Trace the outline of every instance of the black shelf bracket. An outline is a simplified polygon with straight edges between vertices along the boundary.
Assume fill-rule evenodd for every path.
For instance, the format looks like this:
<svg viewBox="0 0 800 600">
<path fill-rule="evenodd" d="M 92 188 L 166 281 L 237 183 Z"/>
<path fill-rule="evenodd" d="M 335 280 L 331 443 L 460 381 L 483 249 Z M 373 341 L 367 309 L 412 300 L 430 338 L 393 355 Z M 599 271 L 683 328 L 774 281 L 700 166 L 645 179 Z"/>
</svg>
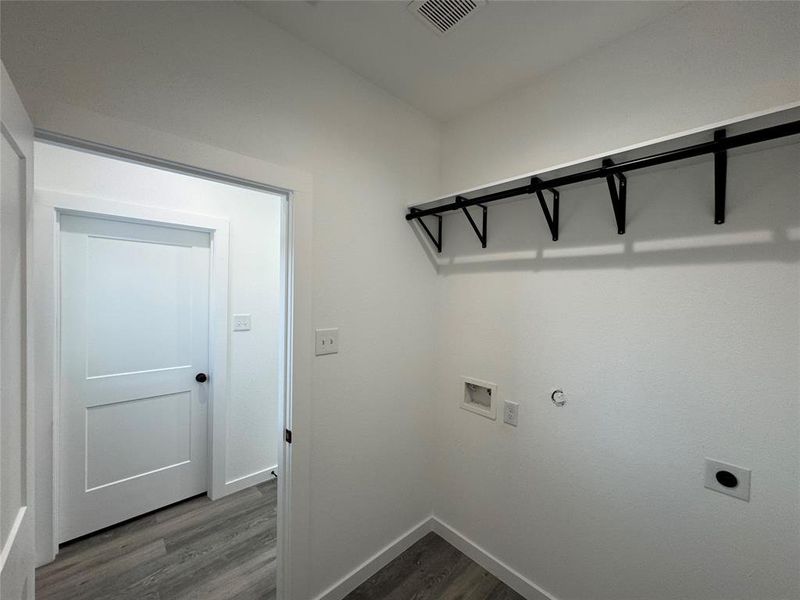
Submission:
<svg viewBox="0 0 800 600">
<path fill-rule="evenodd" d="M 559 218 L 558 214 L 559 201 L 558 190 L 565 186 L 603 179 L 607 182 L 618 233 L 624 235 L 626 228 L 627 173 L 702 156 L 713 155 L 714 159 L 715 188 L 714 201 L 714 220 L 716 224 L 724 224 L 726 216 L 727 151 L 782 138 L 800 135 L 800 119 L 730 136 L 723 129 L 715 131 L 712 140 L 616 163 L 609 158 L 602 161 L 602 165 L 571 173 L 555 176 L 543 181 L 539 178 L 521 179 L 518 185 L 466 198 L 462 196 L 443 198 L 434 206 L 427 208 L 410 207 L 404 218 L 408 221 L 418 221 L 440 253 L 442 248 L 442 215 L 450 212 L 463 211 L 482 244 L 486 248 L 486 213 L 488 204 L 506 199 L 536 194 L 538 198 L 554 240 L 558 239 Z M 483 226 L 481 230 L 467 209 L 476 205 L 483 209 Z M 434 236 L 421 218 L 434 215 L 438 220 L 438 237 Z M 544 189 L 553 193 L 553 209 L 549 209 L 544 199 Z"/>
<path fill-rule="evenodd" d="M 475 221 L 467 208 L 463 206 L 461 207 L 471 226 L 479 240 L 483 248 L 487 248 L 487 208 L 485 205 L 477 204 L 482 210 L 482 228 L 479 229 Z M 455 201 L 456 203 L 460 204 L 467 199 L 460 196 L 456 196 Z"/>
<path fill-rule="evenodd" d="M 542 180 L 537 177 L 531 178 L 531 189 L 536 193 L 543 213 L 551 233 L 553 241 L 557 241 L 559 232 L 559 215 L 560 195 L 558 191 L 552 188 L 544 188 Z M 543 189 L 547 189 L 553 195 L 553 203 L 552 214 L 548 207 L 543 193 Z"/>
<path fill-rule="evenodd" d="M 724 224 L 726 213 L 726 192 L 727 170 L 727 152 L 724 148 L 723 143 L 726 137 L 726 131 L 723 129 L 714 132 L 714 141 L 719 143 L 720 149 L 714 152 L 715 193 L 715 217 L 714 215 L 715 224 Z"/>
<path fill-rule="evenodd" d="M 618 232 L 621 235 L 625 233 L 626 221 L 627 187 L 627 180 L 625 176 L 620 170 L 616 172 L 610 172 L 606 175 L 606 179 L 610 195 Z M 602 163 L 604 169 L 609 169 L 615 166 L 611 159 L 604 159 Z M 619 181 L 619 186 L 615 181 L 615 176 Z"/>
<path fill-rule="evenodd" d="M 423 229 L 435 247 L 438 253 L 442 253 L 442 215 L 434 214 L 438 222 L 438 235 L 434 236 L 426 223 L 422 220 L 422 216 L 417 217 L 416 219 Z M 412 207 L 411 210 L 411 214 L 413 214 L 419 210 Z"/>
</svg>

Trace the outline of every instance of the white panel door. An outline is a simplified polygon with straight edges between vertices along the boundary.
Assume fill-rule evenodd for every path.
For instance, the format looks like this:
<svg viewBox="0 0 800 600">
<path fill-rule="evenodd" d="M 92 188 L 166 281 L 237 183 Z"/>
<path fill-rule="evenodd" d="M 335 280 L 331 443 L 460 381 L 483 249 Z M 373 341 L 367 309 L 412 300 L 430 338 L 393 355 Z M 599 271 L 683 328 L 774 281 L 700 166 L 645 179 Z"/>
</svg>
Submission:
<svg viewBox="0 0 800 600">
<path fill-rule="evenodd" d="M 33 599 L 34 589 L 32 430 L 32 411 L 27 399 L 27 366 L 26 271 L 27 267 L 26 234 L 32 187 L 33 128 L 7 73 L 2 66 L 0 113 L 2 124 L 0 131 L 0 598 L 7 600 Z"/>
<path fill-rule="evenodd" d="M 196 375 L 208 373 L 210 238 L 208 233 L 163 226 L 64 214 L 60 216 L 60 294 L 61 320 L 60 377 L 61 419 L 59 430 L 61 454 L 60 483 L 59 541 L 68 540 L 194 495 L 207 491 L 207 438 L 208 384 L 196 381 Z"/>
</svg>

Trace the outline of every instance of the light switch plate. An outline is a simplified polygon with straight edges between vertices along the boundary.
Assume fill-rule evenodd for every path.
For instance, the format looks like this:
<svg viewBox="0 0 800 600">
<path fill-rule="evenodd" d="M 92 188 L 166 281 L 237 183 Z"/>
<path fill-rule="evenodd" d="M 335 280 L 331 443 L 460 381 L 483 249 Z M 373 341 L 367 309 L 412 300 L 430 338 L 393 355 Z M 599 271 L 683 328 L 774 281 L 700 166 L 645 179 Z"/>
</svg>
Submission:
<svg viewBox="0 0 800 600">
<path fill-rule="evenodd" d="M 516 427 L 518 425 L 519 405 L 518 403 L 506 400 L 504 403 L 504 408 L 503 419 L 504 423 L 511 425 Z"/>
<path fill-rule="evenodd" d="M 233 314 L 233 331 L 247 331 L 251 330 L 251 314 Z"/>
<path fill-rule="evenodd" d="M 339 353 L 339 328 L 329 328 L 327 329 L 316 329 L 315 356 Z"/>
<path fill-rule="evenodd" d="M 705 460 L 705 488 L 712 490 L 744 500 L 749 502 L 750 494 L 750 487 L 751 471 L 752 470 L 707 458 Z"/>
</svg>

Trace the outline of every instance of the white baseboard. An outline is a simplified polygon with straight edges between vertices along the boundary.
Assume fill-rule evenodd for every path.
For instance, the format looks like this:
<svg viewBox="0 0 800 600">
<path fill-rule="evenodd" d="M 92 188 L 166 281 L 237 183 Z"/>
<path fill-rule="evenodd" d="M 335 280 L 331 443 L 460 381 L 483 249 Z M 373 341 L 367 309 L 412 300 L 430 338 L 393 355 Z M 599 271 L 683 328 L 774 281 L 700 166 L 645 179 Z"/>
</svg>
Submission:
<svg viewBox="0 0 800 600">
<path fill-rule="evenodd" d="M 418 524 L 379 551 L 341 579 L 314 598 L 314 600 L 340 600 L 430 532 L 434 532 L 460 551 L 528 600 L 557 600 L 554 596 L 501 561 L 435 516 L 431 516 Z"/>
<path fill-rule="evenodd" d="M 340 600 L 397 557 L 432 530 L 431 518 L 429 517 L 412 528 L 372 556 L 351 572 L 317 596 L 314 600 Z"/>
<path fill-rule="evenodd" d="M 278 466 L 275 465 L 235 479 L 225 483 L 225 490 L 224 495 L 228 495 L 266 481 L 271 477 L 272 470 L 277 472 Z"/>
<path fill-rule="evenodd" d="M 431 530 L 514 590 L 529 600 L 557 600 L 554 596 L 507 565 L 434 515 L 431 519 Z"/>
</svg>

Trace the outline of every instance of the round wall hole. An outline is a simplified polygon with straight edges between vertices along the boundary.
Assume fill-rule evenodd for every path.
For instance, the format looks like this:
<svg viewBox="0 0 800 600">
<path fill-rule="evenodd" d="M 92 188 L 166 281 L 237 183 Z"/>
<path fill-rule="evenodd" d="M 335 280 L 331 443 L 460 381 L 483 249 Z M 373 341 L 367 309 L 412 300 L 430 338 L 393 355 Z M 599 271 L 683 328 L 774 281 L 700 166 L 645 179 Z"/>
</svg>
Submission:
<svg viewBox="0 0 800 600">
<path fill-rule="evenodd" d="M 736 476 L 732 473 L 725 470 L 721 470 L 716 473 L 716 479 L 720 485 L 729 488 L 735 488 L 738 484 L 738 480 Z"/>
</svg>

